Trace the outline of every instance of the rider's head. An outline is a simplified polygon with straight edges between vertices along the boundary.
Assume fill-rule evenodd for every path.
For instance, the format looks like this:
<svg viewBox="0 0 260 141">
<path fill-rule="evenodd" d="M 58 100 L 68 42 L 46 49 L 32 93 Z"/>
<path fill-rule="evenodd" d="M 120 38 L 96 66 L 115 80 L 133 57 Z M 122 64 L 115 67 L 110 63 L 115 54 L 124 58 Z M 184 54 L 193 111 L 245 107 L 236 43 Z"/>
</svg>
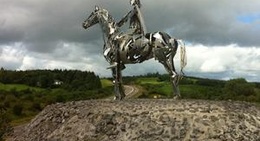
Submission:
<svg viewBox="0 0 260 141">
<path fill-rule="evenodd" d="M 130 0 L 130 4 L 133 6 L 138 5 L 139 9 L 141 6 L 140 0 Z"/>
<path fill-rule="evenodd" d="M 97 6 L 95 6 L 95 10 L 93 11 L 97 12 L 100 8 Z"/>
</svg>

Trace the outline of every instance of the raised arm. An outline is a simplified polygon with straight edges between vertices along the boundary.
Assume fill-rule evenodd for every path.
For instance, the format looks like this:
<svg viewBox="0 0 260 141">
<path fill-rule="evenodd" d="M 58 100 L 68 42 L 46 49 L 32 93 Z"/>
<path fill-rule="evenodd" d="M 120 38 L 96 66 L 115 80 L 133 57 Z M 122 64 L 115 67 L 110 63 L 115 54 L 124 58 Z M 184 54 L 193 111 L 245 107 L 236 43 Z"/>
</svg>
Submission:
<svg viewBox="0 0 260 141">
<path fill-rule="evenodd" d="M 118 27 L 120 27 L 125 24 L 128 20 L 132 12 L 132 11 L 128 12 L 117 24 Z"/>
</svg>

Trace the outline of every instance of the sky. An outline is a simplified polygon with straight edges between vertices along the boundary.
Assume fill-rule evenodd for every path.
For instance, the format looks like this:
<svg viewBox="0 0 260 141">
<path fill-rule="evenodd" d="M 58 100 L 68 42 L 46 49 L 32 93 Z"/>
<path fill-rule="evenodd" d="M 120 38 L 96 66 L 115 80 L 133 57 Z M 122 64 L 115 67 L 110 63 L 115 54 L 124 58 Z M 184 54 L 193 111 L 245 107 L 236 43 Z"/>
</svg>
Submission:
<svg viewBox="0 0 260 141">
<path fill-rule="evenodd" d="M 75 69 L 93 71 L 98 75 L 107 77 L 112 73 L 105 68 L 109 65 L 105 60 L 102 51 L 103 45 L 102 34 L 99 24 L 85 30 L 82 26 L 82 22 L 87 18 L 97 5 L 108 10 L 117 22 L 131 9 L 129 0 L 78 0 L 74 1 L 68 0 L 0 0 L 0 67 L 13 70 L 44 69 Z M 219 79 L 227 80 L 237 78 L 245 78 L 249 81 L 260 81 L 260 0 L 163 0 L 159 1 L 151 0 L 141 0 L 142 5 L 141 9 L 145 24 L 148 32 L 163 31 L 178 39 L 182 39 L 186 44 L 188 64 L 184 71 L 186 75 L 199 77 Z M 123 75 L 137 75 L 157 72 L 162 73 L 166 73 L 163 66 L 153 59 L 139 64 L 131 64 L 123 71 Z M 179 55 L 174 58 L 178 67 L 179 65 Z"/>
</svg>

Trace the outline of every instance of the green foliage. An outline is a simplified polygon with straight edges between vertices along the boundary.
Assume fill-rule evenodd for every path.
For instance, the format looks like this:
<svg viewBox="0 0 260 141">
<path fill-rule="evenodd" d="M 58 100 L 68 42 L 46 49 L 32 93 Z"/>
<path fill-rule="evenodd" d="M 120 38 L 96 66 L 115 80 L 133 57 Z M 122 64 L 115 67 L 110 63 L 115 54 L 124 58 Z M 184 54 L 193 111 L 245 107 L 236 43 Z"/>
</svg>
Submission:
<svg viewBox="0 0 260 141">
<path fill-rule="evenodd" d="M 33 102 L 31 106 L 32 110 L 35 111 L 41 111 L 42 109 L 42 108 L 40 104 L 41 103 L 35 102 Z"/>
<path fill-rule="evenodd" d="M 247 97 L 253 95 L 255 95 L 254 86 L 254 84 L 250 83 L 248 83 L 245 79 L 241 78 L 237 78 L 239 79 L 234 79 L 227 81 L 226 85 L 225 83 L 225 87 L 224 89 L 229 98 L 233 98 L 237 99 L 237 98 L 246 96 Z"/>
<path fill-rule="evenodd" d="M 205 86 L 220 87 L 224 87 L 225 83 L 225 82 L 220 80 L 206 79 L 197 79 L 197 81 L 195 83 L 199 85 Z"/>
<path fill-rule="evenodd" d="M 10 120 L 8 115 L 7 114 L 5 107 L 2 105 L 0 105 L 0 141 L 4 140 L 4 136 L 8 133 L 10 133 L 12 130 L 10 123 Z"/>
</svg>

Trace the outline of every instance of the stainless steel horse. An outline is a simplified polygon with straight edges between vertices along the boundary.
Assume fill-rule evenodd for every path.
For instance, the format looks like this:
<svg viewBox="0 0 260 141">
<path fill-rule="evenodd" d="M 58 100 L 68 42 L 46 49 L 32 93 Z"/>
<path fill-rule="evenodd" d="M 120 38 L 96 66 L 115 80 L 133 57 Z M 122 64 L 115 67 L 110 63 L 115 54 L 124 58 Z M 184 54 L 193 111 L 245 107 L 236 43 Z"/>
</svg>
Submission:
<svg viewBox="0 0 260 141">
<path fill-rule="evenodd" d="M 178 85 L 179 81 L 183 74 L 182 70 L 185 66 L 187 62 L 186 59 L 186 54 L 185 47 L 184 43 L 180 40 L 170 37 L 167 33 L 163 32 L 146 33 L 145 35 L 139 34 L 135 34 L 130 29 L 126 32 L 121 32 L 117 24 L 113 18 L 106 9 L 101 8 L 96 6 L 94 11 L 90 15 L 83 23 L 83 27 L 86 29 L 98 23 L 99 23 L 103 32 L 104 43 L 103 52 L 105 58 L 110 64 L 109 68 L 112 70 L 112 74 L 114 81 L 115 99 L 122 100 L 125 96 L 122 80 L 122 76 L 121 71 L 125 68 L 125 64 L 131 64 L 140 63 L 144 61 L 149 59 L 154 58 L 160 62 L 166 69 L 170 76 L 171 82 L 175 96 L 173 97 L 177 98 L 180 97 L 180 93 Z M 179 46 L 181 49 L 181 59 L 181 63 L 180 75 L 176 72 L 173 60 Z"/>
</svg>

